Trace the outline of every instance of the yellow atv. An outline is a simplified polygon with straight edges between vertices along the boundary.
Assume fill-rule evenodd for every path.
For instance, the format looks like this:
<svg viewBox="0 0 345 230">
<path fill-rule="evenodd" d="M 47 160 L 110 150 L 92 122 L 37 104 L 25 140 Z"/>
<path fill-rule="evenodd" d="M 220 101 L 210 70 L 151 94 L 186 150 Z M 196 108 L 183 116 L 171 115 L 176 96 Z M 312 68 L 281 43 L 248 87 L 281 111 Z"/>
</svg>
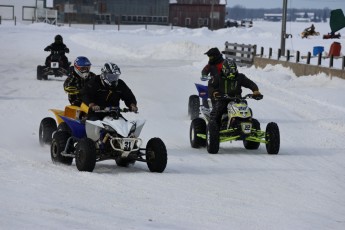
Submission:
<svg viewBox="0 0 345 230">
<path fill-rule="evenodd" d="M 63 116 L 78 120 L 83 121 L 83 118 L 85 118 L 88 112 L 88 106 L 83 103 L 82 102 L 81 106 L 67 105 L 64 110 L 54 109 L 49 109 L 54 113 L 56 120 L 54 118 L 50 117 L 46 117 L 41 120 L 39 128 L 39 142 L 42 147 L 45 144 L 50 144 L 52 140 L 53 133 L 58 130 L 70 132 L 70 128 L 68 126 L 62 119 L 60 116 Z"/>
</svg>

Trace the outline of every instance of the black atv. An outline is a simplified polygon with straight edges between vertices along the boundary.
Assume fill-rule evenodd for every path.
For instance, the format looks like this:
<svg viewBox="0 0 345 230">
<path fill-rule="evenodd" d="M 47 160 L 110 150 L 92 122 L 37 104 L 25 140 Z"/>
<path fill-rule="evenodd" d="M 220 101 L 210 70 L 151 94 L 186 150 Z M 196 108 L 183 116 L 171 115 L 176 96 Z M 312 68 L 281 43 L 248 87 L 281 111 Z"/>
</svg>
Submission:
<svg viewBox="0 0 345 230">
<path fill-rule="evenodd" d="M 37 80 L 46 80 L 48 79 L 48 75 L 52 75 L 56 77 L 68 76 L 71 72 L 73 69 L 73 67 L 70 67 L 71 63 L 72 62 L 64 63 L 62 56 L 64 51 L 51 51 L 51 54 L 44 66 L 40 65 L 37 66 Z"/>
</svg>

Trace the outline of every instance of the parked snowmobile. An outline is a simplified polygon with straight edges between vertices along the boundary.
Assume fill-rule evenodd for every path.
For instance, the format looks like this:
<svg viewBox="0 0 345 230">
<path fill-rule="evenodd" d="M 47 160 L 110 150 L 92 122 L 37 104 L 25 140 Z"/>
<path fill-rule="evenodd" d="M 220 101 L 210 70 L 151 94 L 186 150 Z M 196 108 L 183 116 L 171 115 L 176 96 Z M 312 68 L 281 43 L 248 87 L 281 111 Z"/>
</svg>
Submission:
<svg viewBox="0 0 345 230">
<path fill-rule="evenodd" d="M 149 140 L 145 148 L 141 148 L 142 140 L 139 135 L 145 123 L 145 120 L 126 120 L 121 113 L 130 111 L 127 109 L 121 109 L 117 107 L 108 107 L 96 112 L 106 115 L 104 119 L 95 121 L 87 120 L 85 122 L 60 115 L 64 122 L 69 126 L 71 133 L 66 131 L 58 131 L 54 133 L 51 148 L 51 155 L 52 161 L 65 164 L 70 165 L 75 157 L 76 166 L 79 171 L 86 171 L 93 172 L 96 162 L 110 159 L 114 160 L 118 166 L 126 167 L 130 164 L 133 164 L 137 161 L 146 162 L 148 167 L 151 172 L 163 172 L 167 164 L 167 151 L 165 145 L 161 139 L 156 137 Z"/>
<path fill-rule="evenodd" d="M 259 121 L 253 118 L 252 112 L 247 103 L 246 99 L 254 99 L 259 100 L 263 98 L 263 96 L 254 98 L 252 94 L 247 94 L 246 96 L 239 98 L 235 97 L 235 98 L 224 96 L 217 100 L 224 100 L 228 102 L 227 113 L 222 115 L 220 128 L 217 122 L 210 119 L 210 110 L 206 110 L 201 107 L 200 112 L 201 116 L 192 120 L 190 128 L 190 139 L 191 147 L 197 148 L 206 146 L 209 153 L 213 154 L 218 153 L 220 144 L 222 142 L 242 140 L 246 149 L 258 149 L 261 143 L 265 143 L 268 154 L 278 154 L 280 146 L 280 137 L 278 125 L 273 122 L 269 122 L 266 127 L 266 131 L 261 130 Z"/>
</svg>

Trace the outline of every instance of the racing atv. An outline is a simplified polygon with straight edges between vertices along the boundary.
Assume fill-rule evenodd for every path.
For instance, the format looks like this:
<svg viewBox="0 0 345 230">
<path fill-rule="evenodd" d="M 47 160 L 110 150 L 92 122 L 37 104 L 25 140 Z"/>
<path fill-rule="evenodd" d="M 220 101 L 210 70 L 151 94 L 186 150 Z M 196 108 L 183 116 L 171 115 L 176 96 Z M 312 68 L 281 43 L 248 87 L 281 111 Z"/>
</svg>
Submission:
<svg viewBox="0 0 345 230">
<path fill-rule="evenodd" d="M 273 122 L 268 123 L 266 127 L 266 131 L 261 130 L 259 121 L 252 117 L 252 112 L 247 103 L 246 99 L 252 99 L 261 100 L 263 96 L 255 97 L 251 93 L 241 98 L 224 96 L 217 99 L 226 101 L 228 104 L 226 113 L 222 115 L 220 127 L 217 121 L 211 120 L 210 111 L 201 108 L 201 116 L 192 120 L 190 128 L 190 143 L 193 148 L 206 147 L 208 152 L 212 154 L 218 153 L 220 144 L 222 142 L 243 141 L 243 144 L 246 149 L 254 150 L 259 148 L 260 143 L 265 143 L 268 154 L 278 154 L 280 146 L 280 135 L 278 125 Z"/>
<path fill-rule="evenodd" d="M 190 118 L 192 120 L 198 117 L 199 117 L 200 110 L 200 106 L 204 106 L 202 107 L 210 110 L 212 106 L 210 101 L 208 98 L 208 86 L 203 85 L 195 83 L 195 85 L 198 91 L 198 95 L 190 95 L 188 105 L 188 115 Z M 201 103 L 200 101 L 201 99 Z"/>
<path fill-rule="evenodd" d="M 72 164 L 73 158 L 75 158 L 76 166 L 79 171 L 86 171 L 91 172 L 94 170 L 96 162 L 107 160 L 114 160 L 117 165 L 121 167 L 127 167 L 137 161 L 146 162 L 148 167 L 151 172 L 157 172 L 161 173 L 165 170 L 167 163 L 167 152 L 166 147 L 162 140 L 156 137 L 149 140 L 145 148 L 140 148 L 143 142 L 139 135 L 145 123 L 145 120 L 127 120 L 122 116 L 121 112 L 129 112 L 129 109 L 121 109 L 117 107 L 108 107 L 96 112 L 102 115 L 103 119 L 94 121 L 90 120 L 82 121 L 61 115 L 59 115 L 69 127 L 72 132 L 62 131 L 58 131 L 54 133 L 51 148 L 51 158 L 53 162 L 62 163 L 68 165 Z"/>
<path fill-rule="evenodd" d="M 72 71 L 71 67 L 70 67 L 66 67 L 66 63 L 69 66 L 70 66 L 71 62 L 65 63 L 64 63 L 62 57 L 61 59 L 62 51 L 51 51 L 51 55 L 47 62 L 44 66 L 38 65 L 37 68 L 37 80 L 46 80 L 48 79 L 48 75 L 53 75 L 56 77 L 69 76 L 71 69 Z"/>
<path fill-rule="evenodd" d="M 62 116 L 69 117 L 75 119 L 83 119 L 86 115 L 88 111 L 88 109 L 85 104 L 82 104 L 81 107 L 70 105 L 66 106 L 64 110 L 53 109 L 49 109 L 54 113 L 56 120 L 56 122 L 54 118 L 50 117 L 46 117 L 41 120 L 39 127 L 39 142 L 42 147 L 46 144 L 51 144 L 52 138 L 53 133 L 57 131 L 57 130 L 62 131 L 66 131 L 71 132 L 69 126 L 65 123 L 61 117 Z"/>
</svg>

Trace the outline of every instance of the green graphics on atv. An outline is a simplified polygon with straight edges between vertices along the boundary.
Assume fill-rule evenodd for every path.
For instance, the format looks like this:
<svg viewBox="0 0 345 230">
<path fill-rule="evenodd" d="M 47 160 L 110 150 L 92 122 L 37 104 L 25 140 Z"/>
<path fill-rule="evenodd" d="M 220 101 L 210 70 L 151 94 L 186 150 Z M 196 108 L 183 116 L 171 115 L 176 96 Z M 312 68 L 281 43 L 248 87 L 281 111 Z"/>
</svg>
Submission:
<svg viewBox="0 0 345 230">
<path fill-rule="evenodd" d="M 261 143 L 265 143 L 268 154 L 277 154 L 279 151 L 280 142 L 279 129 L 276 123 L 271 122 L 267 125 L 266 132 L 261 130 L 259 121 L 253 118 L 252 110 L 248 106 L 246 99 L 253 99 L 260 100 L 264 96 L 254 97 L 251 93 L 242 98 L 231 98 L 226 96 L 218 99 L 228 102 L 227 111 L 228 112 L 222 115 L 220 127 L 217 122 L 212 120 L 207 116 L 203 116 L 202 111 L 201 112 L 202 116 L 193 120 L 190 129 L 190 140 L 192 148 L 198 148 L 202 146 L 206 146 L 209 153 L 218 153 L 220 143 L 222 142 L 242 140 L 245 148 L 251 150 L 258 149 Z"/>
</svg>

